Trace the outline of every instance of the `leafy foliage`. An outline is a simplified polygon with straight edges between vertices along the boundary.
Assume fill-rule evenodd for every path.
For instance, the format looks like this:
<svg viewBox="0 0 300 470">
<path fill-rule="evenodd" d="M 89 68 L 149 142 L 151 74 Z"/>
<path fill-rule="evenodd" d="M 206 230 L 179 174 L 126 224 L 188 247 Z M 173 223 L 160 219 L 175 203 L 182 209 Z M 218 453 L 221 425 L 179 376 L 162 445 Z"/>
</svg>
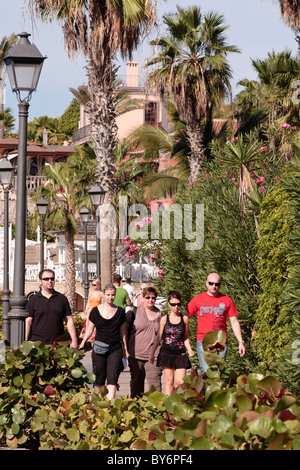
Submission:
<svg viewBox="0 0 300 470">
<path fill-rule="evenodd" d="M 68 107 L 59 119 L 58 126 L 59 132 L 68 136 L 72 136 L 72 134 L 78 127 L 80 116 L 80 106 L 78 101 L 74 98 Z"/>
<path fill-rule="evenodd" d="M 254 343 L 260 362 L 261 371 L 275 370 L 278 364 L 278 355 L 281 349 L 286 345 L 290 338 L 290 331 L 289 326 L 293 313 L 283 309 L 282 300 L 286 285 L 288 263 L 287 258 L 288 247 L 291 230 L 291 220 L 289 214 L 289 204 L 285 193 L 282 187 L 278 186 L 266 196 L 262 206 L 263 214 L 260 218 L 260 237 L 257 243 L 258 257 L 257 264 L 258 276 L 261 289 L 258 300 L 258 307 L 255 316 L 255 332 Z"/>
<path fill-rule="evenodd" d="M 281 383 L 270 376 L 265 377 L 260 374 L 239 375 L 228 370 L 223 362 L 219 365 L 218 356 L 212 352 L 219 350 L 224 340 L 221 332 L 215 332 L 206 341 L 212 360 L 205 378 L 199 377 L 195 368 L 185 377 L 184 382 L 173 395 L 167 396 L 152 389 L 141 397 L 132 399 L 122 396 L 110 401 L 106 397 L 107 390 L 104 386 L 99 395 L 86 386 L 93 380 L 93 374 L 87 374 L 80 361 L 83 352 L 59 346 L 54 348 L 43 343 L 24 342 L 15 352 L 8 350 L 5 363 L 0 365 L 0 444 L 13 448 L 23 447 L 32 449 L 49 450 L 197 450 L 205 449 L 232 450 L 287 450 L 300 448 L 300 410 L 295 396 L 285 391 Z"/>
<path fill-rule="evenodd" d="M 292 168 L 288 178 L 283 179 L 283 187 L 289 198 L 292 227 L 289 239 L 289 243 L 287 253 L 287 270 L 288 276 L 286 282 L 286 288 L 282 298 L 282 310 L 290 320 L 288 331 L 289 333 L 289 340 L 286 346 L 280 353 L 277 373 L 281 380 L 285 382 L 287 388 L 298 396 L 300 396 L 300 381 L 299 358 L 300 332 L 300 304 L 299 302 L 300 294 L 300 221 L 299 217 L 300 211 L 300 182 L 299 175 L 300 163 L 299 157 L 292 161 Z"/>
<path fill-rule="evenodd" d="M 184 233 L 182 239 L 175 239 L 172 225 L 170 239 L 160 239 L 160 267 L 163 272 L 163 278 L 155 279 L 155 283 L 158 287 L 162 295 L 166 296 L 169 290 L 176 288 L 182 292 L 184 306 L 188 303 L 194 295 L 206 290 L 205 283 L 208 273 L 217 271 L 222 277 L 222 292 L 233 298 L 239 312 L 245 340 L 250 342 L 253 319 L 257 306 L 257 297 L 259 290 L 259 286 L 256 273 L 255 228 L 254 220 L 251 213 L 242 211 L 239 202 L 239 189 L 236 183 L 236 174 L 226 173 L 222 165 L 214 162 L 206 166 L 207 172 L 201 174 L 197 181 L 188 185 L 176 194 L 176 202 L 183 209 L 186 204 L 191 204 L 194 215 L 198 204 L 204 204 L 204 244 L 199 250 L 186 250 L 186 243 L 190 241 Z M 233 347 L 228 356 L 228 363 L 234 370 L 252 370 L 256 365 L 255 358 L 248 347 L 246 360 L 242 361 Z M 196 333 L 195 318 L 190 320 L 190 338 L 193 344 Z M 192 225 L 186 224 L 195 233 L 200 233 L 203 227 L 195 224 L 195 217 Z M 235 343 L 230 331 L 229 342 Z"/>
<path fill-rule="evenodd" d="M 23 342 L 19 349 L 14 351 L 7 349 L 5 363 L 0 364 L 0 442 L 14 448 L 24 445 L 31 448 L 38 446 L 38 436 L 35 424 L 36 415 L 43 416 L 43 409 L 50 404 L 55 409 L 58 405 L 62 395 L 69 392 L 73 393 L 92 381 L 94 377 L 86 372 L 80 361 L 83 353 L 77 350 L 59 346 L 53 348 L 40 342 Z"/>
<path fill-rule="evenodd" d="M 194 371 L 186 377 L 181 387 L 169 397 L 152 389 L 140 398 L 131 399 L 123 397 L 110 401 L 98 395 L 81 392 L 66 395 L 56 410 L 51 409 L 37 410 L 34 419 L 34 428 L 39 430 L 41 444 L 39 449 L 84 450 L 223 450 L 264 450 L 300 449 L 300 413 L 295 396 L 284 391 L 282 384 L 271 377 L 264 377 L 259 374 L 252 374 L 239 376 L 229 373 L 223 365 L 214 370 L 208 369 L 208 377 L 204 380 Z M 103 395 L 107 392 L 104 387 Z"/>
</svg>

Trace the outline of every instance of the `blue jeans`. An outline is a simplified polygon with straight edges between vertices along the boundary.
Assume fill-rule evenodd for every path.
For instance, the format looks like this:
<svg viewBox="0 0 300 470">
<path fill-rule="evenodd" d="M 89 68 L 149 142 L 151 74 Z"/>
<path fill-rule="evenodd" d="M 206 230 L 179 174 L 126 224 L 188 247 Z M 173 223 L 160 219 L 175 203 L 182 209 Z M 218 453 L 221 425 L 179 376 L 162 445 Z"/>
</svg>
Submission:
<svg viewBox="0 0 300 470">
<path fill-rule="evenodd" d="M 197 340 L 196 346 L 197 352 L 200 368 L 200 375 L 203 376 L 203 375 L 209 367 L 205 360 L 204 359 L 203 352 L 204 354 L 203 345 L 203 341 L 201 340 Z M 225 344 L 225 348 L 224 350 L 220 352 L 219 356 L 223 359 L 225 360 L 226 359 L 227 347 L 229 345 Z"/>
</svg>

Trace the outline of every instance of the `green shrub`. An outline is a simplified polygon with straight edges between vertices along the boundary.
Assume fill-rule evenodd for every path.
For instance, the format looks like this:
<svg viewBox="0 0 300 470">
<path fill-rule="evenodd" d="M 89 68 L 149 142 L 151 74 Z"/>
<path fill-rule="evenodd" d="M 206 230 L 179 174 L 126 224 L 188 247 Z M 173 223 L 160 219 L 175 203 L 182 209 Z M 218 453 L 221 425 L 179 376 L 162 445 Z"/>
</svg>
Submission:
<svg viewBox="0 0 300 470">
<path fill-rule="evenodd" d="M 64 398 L 59 407 L 55 410 L 50 408 L 36 411 L 32 425 L 34 431 L 40 431 L 40 449 L 87 450 L 189 450 L 215 449 L 226 450 L 300 449 L 300 410 L 295 397 L 282 389 L 282 384 L 273 378 L 255 374 L 237 377 L 229 374 L 224 367 L 216 371 L 208 370 L 208 377 L 204 380 L 197 375 L 188 375 L 179 390 L 169 397 L 159 392 L 151 390 L 138 399 L 120 397 L 110 402 L 103 397 L 82 391 Z M 107 393 L 104 387 L 103 394 Z"/>
<path fill-rule="evenodd" d="M 151 390 L 139 398 L 131 399 L 123 396 L 109 402 L 104 396 L 107 391 L 104 386 L 102 396 L 83 390 L 75 394 L 65 395 L 57 410 L 50 406 L 41 410 L 36 410 L 32 424 L 32 430 L 40 434 L 41 449 L 86 450 L 177 450 L 228 449 L 233 450 L 300 449 L 300 410 L 295 396 L 284 391 L 282 383 L 270 377 L 254 374 L 240 376 L 226 369 L 226 365 L 215 352 L 223 349 L 225 340 L 224 332 L 217 331 L 205 336 L 205 358 L 210 366 L 204 379 L 198 376 L 196 370 L 192 370 L 191 374 L 185 377 L 184 382 L 175 393 L 168 397 L 162 393 Z"/>
<path fill-rule="evenodd" d="M 222 349 L 222 338 L 213 336 L 207 344 L 210 365 L 205 378 L 199 377 L 194 369 L 186 376 L 183 384 L 169 397 L 152 389 L 140 398 L 131 399 L 125 396 L 109 401 L 106 397 L 107 389 L 103 387 L 100 396 L 87 386 L 89 377 L 80 361 L 82 352 L 62 347 L 54 349 L 41 343 L 24 342 L 18 350 L 7 352 L 6 361 L 0 368 L 0 444 L 14 448 L 21 447 L 44 450 L 195 450 L 208 449 L 229 450 L 300 449 L 300 409 L 295 396 L 285 391 L 278 380 L 258 374 L 239 375 L 227 369 L 225 364 L 212 351 Z"/>
<path fill-rule="evenodd" d="M 260 219 L 260 237 L 257 243 L 258 256 L 257 267 L 261 291 L 258 297 L 258 307 L 255 314 L 255 330 L 254 343 L 260 362 L 260 370 L 264 373 L 271 370 L 275 372 L 279 362 L 278 358 L 281 350 L 290 340 L 290 325 L 293 312 L 283 308 L 283 295 L 286 289 L 287 269 L 288 265 L 287 260 L 288 247 L 291 230 L 291 222 L 288 198 L 282 187 L 278 184 L 265 198 L 263 205 L 263 214 Z"/>
<path fill-rule="evenodd" d="M 50 405 L 55 408 L 59 405 L 62 396 L 69 392 L 74 393 L 93 380 L 92 374 L 88 374 L 80 361 L 84 353 L 77 350 L 58 346 L 54 348 L 41 342 L 25 342 L 15 351 L 7 349 L 5 363 L 0 365 L 0 444 L 12 447 L 18 447 L 24 445 L 31 448 L 38 445 L 37 433 L 31 429 L 31 421 L 36 411 L 42 413 L 43 408 Z"/>
</svg>

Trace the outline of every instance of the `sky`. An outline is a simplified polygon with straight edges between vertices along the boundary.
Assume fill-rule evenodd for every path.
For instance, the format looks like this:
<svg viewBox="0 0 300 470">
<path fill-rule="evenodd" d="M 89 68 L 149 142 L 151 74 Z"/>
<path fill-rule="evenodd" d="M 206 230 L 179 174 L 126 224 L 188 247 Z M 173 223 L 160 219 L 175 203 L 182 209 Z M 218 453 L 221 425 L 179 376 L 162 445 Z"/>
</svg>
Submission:
<svg viewBox="0 0 300 470">
<path fill-rule="evenodd" d="M 228 44 L 236 46 L 243 51 L 239 54 L 230 54 L 229 60 L 233 73 L 232 85 L 234 93 L 238 92 L 237 82 L 243 78 L 256 79 L 256 75 L 251 65 L 251 59 L 263 59 L 267 57 L 268 52 L 278 52 L 289 48 L 295 56 L 297 52 L 297 45 L 293 31 L 281 20 L 278 0 L 182 0 L 158 0 L 158 16 L 161 21 L 164 13 L 175 12 L 177 3 L 183 8 L 194 5 L 199 5 L 203 13 L 212 11 L 224 14 L 226 24 L 231 25 L 226 33 Z M 74 97 L 69 88 L 77 88 L 83 83 L 87 83 L 84 57 L 80 56 L 74 61 L 69 59 L 64 47 L 64 41 L 62 31 L 57 23 L 46 24 L 39 21 L 33 22 L 28 12 L 26 0 L 0 0 L 0 39 L 13 33 L 17 34 L 23 31 L 30 33 L 30 41 L 35 44 L 42 54 L 46 56 L 37 90 L 32 96 L 29 109 L 29 120 L 41 116 L 58 117 L 62 115 Z M 139 69 L 141 73 L 146 59 L 153 51 L 148 43 L 148 39 L 133 53 L 133 60 L 140 63 Z M 10 107 L 16 120 L 16 131 L 18 126 L 18 112 L 16 95 L 12 92 L 7 78 L 7 86 L 5 92 L 5 107 Z M 119 76 L 124 79 L 126 71 L 125 62 L 120 62 Z M 153 30 L 151 40 L 158 33 Z"/>
</svg>

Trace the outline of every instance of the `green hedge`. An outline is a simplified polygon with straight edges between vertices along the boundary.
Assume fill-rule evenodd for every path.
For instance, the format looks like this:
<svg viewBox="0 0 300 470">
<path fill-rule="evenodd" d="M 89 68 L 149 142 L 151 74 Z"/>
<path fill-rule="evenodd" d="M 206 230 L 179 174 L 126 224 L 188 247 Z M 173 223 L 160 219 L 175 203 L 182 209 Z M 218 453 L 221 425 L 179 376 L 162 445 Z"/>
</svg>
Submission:
<svg viewBox="0 0 300 470">
<path fill-rule="evenodd" d="M 205 379 L 198 376 L 195 370 L 185 377 L 184 384 L 170 397 L 151 389 L 140 398 L 131 399 L 126 396 L 110 401 L 106 399 L 107 390 L 103 387 L 101 395 L 97 395 L 88 385 L 93 379 L 81 364 L 82 352 L 64 347 L 52 348 L 41 343 L 24 342 L 17 351 L 7 351 L 6 362 L 0 366 L 0 445 L 15 448 L 77 450 L 181 450 L 220 449 L 242 450 L 285 449 L 300 450 L 300 410 L 296 397 L 283 389 L 282 383 L 271 377 L 264 377 L 258 374 L 238 375 L 227 370 L 219 356 L 210 353 L 211 366 Z"/>
</svg>

